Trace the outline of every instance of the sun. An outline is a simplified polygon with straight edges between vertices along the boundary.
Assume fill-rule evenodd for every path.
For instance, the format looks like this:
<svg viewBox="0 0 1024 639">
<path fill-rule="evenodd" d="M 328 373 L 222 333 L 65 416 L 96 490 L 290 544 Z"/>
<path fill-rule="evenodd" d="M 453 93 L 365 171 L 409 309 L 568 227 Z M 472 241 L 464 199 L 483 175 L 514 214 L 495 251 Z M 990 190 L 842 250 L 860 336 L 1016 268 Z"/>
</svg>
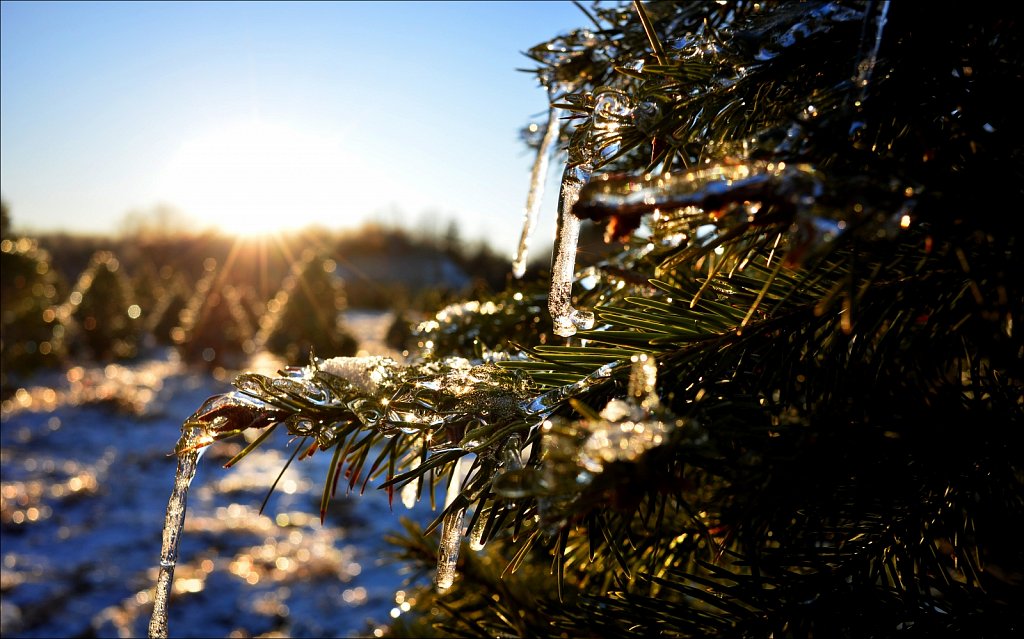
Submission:
<svg viewBox="0 0 1024 639">
<path fill-rule="evenodd" d="M 231 235 L 250 236 L 293 230 L 314 225 L 332 226 L 349 224 L 353 212 L 346 209 L 352 176 L 360 172 L 356 162 L 344 152 L 336 136 L 314 134 L 283 124 L 254 119 L 246 119 L 224 125 L 184 142 L 167 167 L 163 181 L 163 196 L 181 208 L 192 217 Z"/>
</svg>

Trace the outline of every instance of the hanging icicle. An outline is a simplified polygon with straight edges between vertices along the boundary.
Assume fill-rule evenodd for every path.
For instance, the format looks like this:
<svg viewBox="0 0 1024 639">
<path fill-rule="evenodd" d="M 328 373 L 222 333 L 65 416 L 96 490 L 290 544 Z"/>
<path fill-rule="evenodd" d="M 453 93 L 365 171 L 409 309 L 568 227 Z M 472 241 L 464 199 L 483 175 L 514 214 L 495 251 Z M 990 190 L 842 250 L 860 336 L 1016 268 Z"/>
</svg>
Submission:
<svg viewBox="0 0 1024 639">
<path fill-rule="evenodd" d="M 558 205 L 555 251 L 553 256 L 549 300 L 549 309 L 556 334 L 563 337 L 573 336 L 579 329 L 587 330 L 593 328 L 595 319 L 593 313 L 573 308 L 571 291 L 575 273 L 575 264 L 581 221 L 573 212 L 581 190 L 589 181 L 596 163 L 611 160 L 619 150 L 620 129 L 632 116 L 633 108 L 627 95 L 620 91 L 605 87 L 598 90 L 594 96 L 594 106 L 587 132 L 580 142 L 570 146 L 568 162 L 563 174 Z"/>
<path fill-rule="evenodd" d="M 214 439 L 205 427 L 190 426 L 187 424 L 176 447 L 178 462 L 173 489 L 169 499 L 165 517 L 160 558 L 160 566 L 154 598 L 154 605 L 147 635 L 152 638 L 165 638 L 169 635 L 168 606 L 173 584 L 173 576 L 177 561 L 179 544 L 184 524 L 188 491 L 196 472 L 199 460 L 207 445 Z"/>
<path fill-rule="evenodd" d="M 439 546 L 435 580 L 438 591 L 443 593 L 453 585 L 457 572 L 457 564 L 467 509 L 463 506 L 449 511 L 443 519 Z M 458 496 L 471 477 L 470 472 L 473 465 L 473 456 L 463 456 L 457 463 L 450 479 L 444 508 L 448 509 Z"/>
<path fill-rule="evenodd" d="M 456 566 L 458 558 L 466 509 L 462 507 L 454 510 L 445 515 L 442 526 L 435 579 L 438 591 L 443 593 L 453 585 L 457 572 Z"/>
<path fill-rule="evenodd" d="M 531 173 L 530 185 L 525 208 L 523 226 L 519 243 L 514 258 L 512 269 L 514 277 L 518 279 L 522 278 L 525 273 L 527 261 L 529 240 L 536 225 L 538 214 L 543 197 L 549 159 L 552 148 L 558 138 L 559 127 L 558 110 L 553 104 L 555 94 L 554 84 L 549 92 L 549 101 L 553 103 L 549 106 L 548 118 L 544 134 L 539 144 Z"/>
</svg>

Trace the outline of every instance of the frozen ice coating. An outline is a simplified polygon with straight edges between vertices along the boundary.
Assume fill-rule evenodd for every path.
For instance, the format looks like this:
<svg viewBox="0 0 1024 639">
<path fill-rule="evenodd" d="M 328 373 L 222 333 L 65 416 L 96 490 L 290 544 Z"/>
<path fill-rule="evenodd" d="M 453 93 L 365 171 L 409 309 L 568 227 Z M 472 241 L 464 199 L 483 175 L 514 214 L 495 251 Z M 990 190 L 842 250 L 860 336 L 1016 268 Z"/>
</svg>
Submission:
<svg viewBox="0 0 1024 639">
<path fill-rule="evenodd" d="M 644 354 L 631 357 L 631 369 L 629 383 L 629 396 L 627 401 L 612 399 L 601 413 L 601 420 L 588 423 L 589 436 L 580 448 L 578 462 L 581 467 L 591 473 L 601 473 L 606 464 L 619 461 L 633 461 L 650 449 L 662 444 L 667 436 L 675 427 L 674 420 L 664 421 L 654 414 L 662 407 L 656 391 L 657 377 L 657 365 L 654 357 Z"/>
<path fill-rule="evenodd" d="M 581 223 L 580 219 L 573 214 L 572 209 L 579 197 L 580 191 L 590 178 L 592 166 L 588 165 L 567 166 L 563 173 L 559 202 L 556 232 L 555 253 L 553 259 L 548 305 L 553 322 L 555 334 L 564 337 L 573 336 L 578 329 L 591 329 L 594 325 L 594 314 L 574 309 L 571 302 L 571 291 L 574 278 L 575 260 Z"/>
<path fill-rule="evenodd" d="M 444 592 L 453 585 L 456 574 L 456 566 L 458 558 L 466 509 L 464 507 L 453 510 L 446 514 L 442 522 L 435 581 L 439 592 Z"/>
<path fill-rule="evenodd" d="M 874 43 L 869 54 L 858 62 L 857 75 L 856 84 L 861 87 L 860 102 L 864 100 L 877 62 L 878 52 L 880 48 L 884 29 L 886 23 L 890 0 L 884 0 L 878 10 L 878 14 L 876 18 L 876 26 Z"/>
<path fill-rule="evenodd" d="M 622 366 L 622 362 L 611 362 L 600 367 L 592 373 L 574 383 L 551 390 L 535 397 L 521 405 L 521 410 L 531 417 L 542 419 L 548 416 L 563 402 L 568 398 L 572 397 L 589 388 L 608 379 L 616 367 Z"/>
<path fill-rule="evenodd" d="M 618 90 L 606 88 L 595 93 L 595 105 L 592 118 L 592 127 L 589 141 L 595 151 L 599 151 L 602 160 L 608 160 L 619 151 L 619 129 L 625 124 L 632 121 L 633 109 L 629 97 L 624 93 Z"/>
<path fill-rule="evenodd" d="M 822 175 L 815 167 L 807 164 L 788 164 L 784 162 L 766 163 L 725 164 L 670 174 L 630 176 L 601 175 L 582 187 L 574 211 L 578 217 L 600 219 L 610 214 L 633 215 L 684 209 L 688 207 L 709 208 L 720 208 L 727 202 L 759 201 L 766 197 L 784 197 L 797 207 L 809 202 L 820 194 Z"/>
<path fill-rule="evenodd" d="M 184 523 L 188 490 L 196 472 L 198 461 L 209 442 L 209 435 L 201 427 L 188 427 L 182 435 L 177 445 L 178 455 L 178 462 L 174 485 L 168 503 L 163 530 L 159 572 L 154 599 L 154 606 L 148 630 L 149 637 L 168 637 L 168 603 L 173 583 L 173 576 L 177 560 L 179 543 Z"/>
<path fill-rule="evenodd" d="M 321 371 L 344 379 L 355 386 L 361 391 L 370 395 L 376 395 L 381 385 L 389 380 L 396 366 L 396 362 L 391 358 L 379 356 L 369 357 L 340 357 L 319 361 L 317 365 Z"/>
<path fill-rule="evenodd" d="M 548 163 L 551 149 L 558 137 L 559 128 L 558 109 L 551 105 L 549 112 L 545 132 L 539 145 L 531 173 L 530 184 L 524 214 L 524 221 L 519 244 L 514 259 L 512 268 L 513 274 L 517 279 L 522 278 L 525 273 L 528 253 L 528 243 L 535 227 L 540 206 L 542 201 L 547 172 Z M 552 90 L 551 98 L 555 97 Z"/>
</svg>

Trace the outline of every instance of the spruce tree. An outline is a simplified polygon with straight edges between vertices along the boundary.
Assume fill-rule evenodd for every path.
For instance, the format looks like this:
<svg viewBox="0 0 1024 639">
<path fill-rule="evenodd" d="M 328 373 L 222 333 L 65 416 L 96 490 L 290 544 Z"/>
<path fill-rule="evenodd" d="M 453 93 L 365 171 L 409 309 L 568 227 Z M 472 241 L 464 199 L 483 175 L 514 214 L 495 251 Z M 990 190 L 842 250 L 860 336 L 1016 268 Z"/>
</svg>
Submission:
<svg viewBox="0 0 1024 639">
<path fill-rule="evenodd" d="M 1024 456 L 1019 221 L 1022 177 L 1022 118 L 1013 98 L 1022 88 L 1021 16 L 1017 7 L 876 2 L 736 2 L 582 5 L 585 27 L 528 50 L 536 76 L 554 103 L 548 142 L 565 151 L 556 253 L 546 302 L 556 319 L 532 332 L 544 292 L 512 280 L 508 293 L 447 309 L 417 331 L 421 347 L 405 364 L 373 357 L 318 360 L 273 378 L 243 374 L 232 393 L 210 400 L 185 425 L 214 439 L 284 424 L 307 456 L 320 449 L 333 456 L 322 509 L 345 477 L 349 488 L 370 484 L 411 499 L 448 487 L 448 497 L 426 532 L 409 523 L 394 539 L 397 558 L 437 583 L 406 591 L 392 635 L 528 636 L 1011 636 L 1021 631 L 1024 594 Z M 609 240 L 605 259 L 574 275 L 575 237 L 585 219 L 601 226 Z"/>
</svg>

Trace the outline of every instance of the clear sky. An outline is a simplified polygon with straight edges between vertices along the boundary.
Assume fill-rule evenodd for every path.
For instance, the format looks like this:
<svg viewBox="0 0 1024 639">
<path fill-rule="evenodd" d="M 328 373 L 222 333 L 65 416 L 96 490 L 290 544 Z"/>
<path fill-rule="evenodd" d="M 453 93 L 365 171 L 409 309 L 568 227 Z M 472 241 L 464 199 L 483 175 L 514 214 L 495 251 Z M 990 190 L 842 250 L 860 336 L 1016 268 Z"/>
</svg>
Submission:
<svg viewBox="0 0 1024 639">
<path fill-rule="evenodd" d="M 0 73 L 0 192 L 10 208 L 15 229 L 116 232 L 129 211 L 151 211 L 161 204 L 179 207 L 201 227 L 216 225 L 244 231 L 318 224 L 342 229 L 372 219 L 416 225 L 436 214 L 439 225 L 455 218 L 465 239 L 488 238 L 494 248 L 511 254 L 519 234 L 533 156 L 518 139 L 519 128 L 546 111 L 546 94 L 531 75 L 515 69 L 534 66 L 521 52 L 558 34 L 588 24 L 586 16 L 570 2 L 192 2 L 168 3 L 14 2 L 2 1 Z M 555 197 L 550 186 L 533 246 L 549 246 Z"/>
</svg>

